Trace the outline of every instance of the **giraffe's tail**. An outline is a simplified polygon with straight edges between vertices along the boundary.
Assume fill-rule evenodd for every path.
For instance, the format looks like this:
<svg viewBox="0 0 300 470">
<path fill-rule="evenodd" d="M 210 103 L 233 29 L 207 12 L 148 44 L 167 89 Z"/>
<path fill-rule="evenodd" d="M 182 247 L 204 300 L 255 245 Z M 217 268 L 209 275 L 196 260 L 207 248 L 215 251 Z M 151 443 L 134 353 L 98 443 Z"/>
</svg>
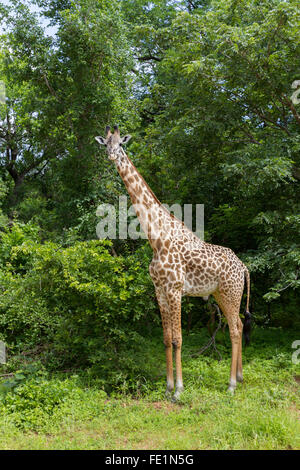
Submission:
<svg viewBox="0 0 300 470">
<path fill-rule="evenodd" d="M 245 340 L 245 346 L 249 345 L 250 341 L 251 325 L 251 315 L 249 311 L 250 290 L 250 275 L 248 270 L 245 266 L 245 272 L 244 270 L 247 286 L 247 301 L 245 314 L 245 318 L 243 328 L 243 332 Z"/>
</svg>

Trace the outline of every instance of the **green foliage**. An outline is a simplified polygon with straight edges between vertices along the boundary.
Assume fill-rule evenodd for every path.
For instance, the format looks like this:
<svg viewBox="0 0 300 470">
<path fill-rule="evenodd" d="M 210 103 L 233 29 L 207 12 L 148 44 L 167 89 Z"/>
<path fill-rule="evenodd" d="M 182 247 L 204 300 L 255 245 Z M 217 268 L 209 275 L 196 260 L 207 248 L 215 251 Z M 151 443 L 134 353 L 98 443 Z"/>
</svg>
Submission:
<svg viewBox="0 0 300 470">
<path fill-rule="evenodd" d="M 34 240 L 36 233 L 33 227 L 14 226 L 12 230 L 2 234 L 2 259 L 7 262 L 4 270 L 0 271 L 1 294 L 0 299 L 0 314 L 1 329 L 10 348 L 14 352 L 33 348 L 37 345 L 45 345 L 44 355 L 49 367 L 96 365 L 104 373 L 110 374 L 110 360 L 115 370 L 119 365 L 124 349 L 143 342 L 144 329 L 152 327 L 158 319 L 152 284 L 148 271 L 149 257 L 149 250 L 142 246 L 134 255 L 123 257 L 110 254 L 111 241 L 76 242 L 72 247 L 62 248 L 56 244 L 49 242 L 41 244 Z"/>
<path fill-rule="evenodd" d="M 49 369 L 85 367 L 89 377 L 108 390 L 136 393 L 153 392 L 152 368 L 151 333 L 160 320 L 148 268 L 152 251 L 140 241 L 96 241 L 96 208 L 103 202 L 117 205 L 118 197 L 125 192 L 122 181 L 104 153 L 98 150 L 94 137 L 103 133 L 106 124 L 119 124 L 124 131 L 135 134 L 128 152 L 147 182 L 161 201 L 170 204 L 205 204 L 205 231 L 207 241 L 232 248 L 251 270 L 251 309 L 257 324 L 296 329 L 299 325 L 300 219 L 299 215 L 300 143 L 299 137 L 300 107 L 291 100 L 293 80 L 299 80 L 299 9 L 296 0 L 191 1 L 185 0 L 124 0 L 34 1 L 56 29 L 56 35 L 47 35 L 38 16 L 23 2 L 16 0 L 8 7 L 0 6 L 1 19 L 5 29 L 1 35 L 0 78 L 5 83 L 6 100 L 0 103 L 0 337 L 7 342 L 9 357 L 21 362 L 29 356 L 38 356 Z M 183 300 L 183 324 L 193 331 L 207 321 L 208 313 L 199 300 Z M 16 375 L 10 384 L 25 386 L 24 397 L 30 392 L 26 381 Z M 220 335 L 220 351 L 225 352 L 228 344 Z"/>
<path fill-rule="evenodd" d="M 255 302 L 260 320 L 266 319 L 266 301 L 276 304 L 282 294 L 299 292 L 299 126 L 300 120 L 298 107 L 291 99 L 293 81 L 298 78 L 295 68 L 299 55 L 299 13 L 296 1 L 262 0 L 258 9 L 256 0 L 234 1 L 154 1 L 132 0 L 128 2 L 84 0 L 77 2 L 40 0 L 36 2 L 57 30 L 54 37 L 47 36 L 36 16 L 22 2 L 16 1 L 11 7 L 1 10 L 8 32 L 1 37 L 0 78 L 5 82 L 7 98 L 0 110 L 1 125 L 0 133 L 1 201 L 0 226 L 6 222 L 6 216 L 39 226 L 41 239 L 64 245 L 95 238 L 96 209 L 100 202 L 116 204 L 119 196 L 125 192 L 122 182 L 103 154 L 96 155 L 95 135 L 102 133 L 106 124 L 116 122 L 129 132 L 136 131 L 131 148 L 135 163 L 160 200 L 167 203 L 205 203 L 205 232 L 208 241 L 231 247 L 251 268 Z M 114 248 L 125 257 L 139 245 L 117 241 Z"/>
<path fill-rule="evenodd" d="M 5 383 L 0 384 L 0 406 L 1 414 L 11 418 L 15 426 L 20 429 L 27 431 L 36 431 L 43 428 L 48 421 L 57 410 L 64 402 L 72 397 L 72 399 L 83 399 L 84 395 L 84 391 L 77 386 L 76 379 L 56 380 L 47 379 L 40 374 L 25 380 L 26 376 L 21 372 L 14 374 L 14 379 Z"/>
<path fill-rule="evenodd" d="M 104 161 L 95 157 L 96 147 L 94 136 L 102 132 L 108 120 L 122 121 L 129 126 L 136 120 L 134 102 L 128 99 L 131 89 L 130 69 L 132 60 L 126 37 L 127 28 L 122 19 L 119 2 L 84 0 L 80 2 L 59 3 L 58 28 L 55 38 L 46 35 L 37 18 L 23 2 L 16 1 L 4 15 L 9 33 L 1 37 L 0 78 L 5 83 L 7 100 L 0 110 L 0 167 L 12 183 L 8 211 L 13 210 L 25 220 L 34 217 L 47 232 L 61 233 L 62 229 L 77 224 L 77 218 L 81 215 L 78 210 L 78 201 L 84 200 L 96 210 L 98 200 L 94 202 L 97 184 L 97 197 L 106 196 L 98 176 L 105 171 Z M 52 5 L 48 5 L 48 12 L 51 18 Z"/>
<path fill-rule="evenodd" d="M 297 388 L 297 366 L 291 362 L 291 345 L 295 337 L 293 331 L 272 328 L 268 329 L 255 328 L 254 341 L 244 352 L 244 384 L 239 384 L 234 397 L 226 392 L 231 352 L 229 335 L 226 333 L 226 348 L 222 351 L 223 361 L 218 361 L 208 355 L 194 356 L 206 339 L 205 331 L 196 332 L 184 337 L 183 350 L 183 372 L 185 379 L 185 389 L 178 404 L 173 404 L 165 399 L 164 360 L 164 350 L 161 340 L 161 333 L 158 329 L 144 349 L 145 358 L 153 358 L 149 376 L 142 379 L 148 360 L 140 363 L 139 375 L 136 381 L 135 398 L 128 396 L 126 386 L 134 383 L 134 377 L 124 382 L 123 393 L 108 397 L 99 387 L 98 382 L 90 377 L 87 372 L 68 378 L 41 376 L 36 372 L 12 392 L 7 393 L 4 397 L 0 394 L 0 426 L 4 431 L 0 436 L 0 447 L 20 449 L 140 449 L 146 447 L 161 449 L 297 449 L 299 445 L 299 424 L 297 418 L 299 399 Z M 145 398 L 137 393 L 142 381 L 144 385 Z"/>
<path fill-rule="evenodd" d="M 248 0 L 242 2 L 230 1 L 212 2 L 209 8 L 178 12 L 163 25 L 153 27 L 157 38 L 152 45 L 152 57 L 160 49 L 160 61 L 152 60 L 151 80 L 141 106 L 147 129 L 147 143 L 151 143 L 151 153 L 146 153 L 145 171 L 147 180 L 161 199 L 170 202 L 205 203 L 206 231 L 212 242 L 231 247 L 249 266 L 252 273 L 254 304 L 261 319 L 267 320 L 265 300 L 275 302 L 286 289 L 299 292 L 299 196 L 299 109 L 291 102 L 292 84 L 296 78 L 295 68 L 300 52 L 298 29 L 300 18 L 296 0 L 285 2 L 266 0 L 258 5 L 256 1 Z M 161 180 L 165 181 L 163 193 L 161 189 Z M 164 37 L 165 48 L 160 47 Z"/>
<path fill-rule="evenodd" d="M 18 370 L 14 373 L 8 375 L 8 379 L 0 383 L 0 393 L 4 395 L 10 392 L 15 391 L 15 389 L 29 381 L 44 378 L 47 374 L 40 364 L 36 363 L 27 363 L 22 369 Z"/>
<path fill-rule="evenodd" d="M 7 188 L 0 176 L 0 230 L 5 226 L 7 222 L 7 218 L 3 212 L 2 207 L 3 201 L 7 192 Z"/>
</svg>

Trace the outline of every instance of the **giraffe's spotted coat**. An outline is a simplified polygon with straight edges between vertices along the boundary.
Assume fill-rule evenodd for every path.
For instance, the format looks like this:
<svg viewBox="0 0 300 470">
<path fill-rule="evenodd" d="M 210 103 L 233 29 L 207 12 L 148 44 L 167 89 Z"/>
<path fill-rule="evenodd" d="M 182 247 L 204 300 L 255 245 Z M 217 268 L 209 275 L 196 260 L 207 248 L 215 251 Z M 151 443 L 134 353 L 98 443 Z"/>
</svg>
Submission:
<svg viewBox="0 0 300 470">
<path fill-rule="evenodd" d="M 115 161 L 119 173 L 125 184 L 140 221 L 141 226 L 146 234 L 153 250 L 153 258 L 149 268 L 150 275 L 154 284 L 162 320 L 164 342 L 166 349 L 167 371 L 167 390 L 171 391 L 174 385 L 173 374 L 172 350 L 174 346 L 176 369 L 176 388 L 175 397 L 177 398 L 182 390 L 181 353 L 182 338 L 181 329 L 181 299 L 183 295 L 206 297 L 213 295 L 223 312 L 228 322 L 232 344 L 232 360 L 229 390 L 235 389 L 237 377 L 241 382 L 242 374 L 242 332 L 243 326 L 239 316 L 240 305 L 244 287 L 244 280 L 246 275 L 248 292 L 247 307 L 248 311 L 250 279 L 247 268 L 234 253 L 231 249 L 207 243 L 201 240 L 180 221 L 170 214 L 158 200 L 123 150 L 120 144 L 125 140 L 120 137 L 118 129 L 112 134 L 109 129 L 105 140 L 101 137 L 97 138 L 98 142 L 106 145 L 109 158 Z"/>
</svg>

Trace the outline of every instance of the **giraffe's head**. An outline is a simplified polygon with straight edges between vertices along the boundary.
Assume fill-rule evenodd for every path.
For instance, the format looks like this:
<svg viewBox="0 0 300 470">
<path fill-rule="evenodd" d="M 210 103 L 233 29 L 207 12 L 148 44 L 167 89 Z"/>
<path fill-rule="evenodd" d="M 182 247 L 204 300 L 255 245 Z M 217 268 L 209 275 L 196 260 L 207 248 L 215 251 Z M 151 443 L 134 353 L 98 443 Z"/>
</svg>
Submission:
<svg viewBox="0 0 300 470">
<path fill-rule="evenodd" d="M 123 137 L 120 136 L 120 132 L 118 126 L 114 126 L 114 133 L 111 133 L 110 127 L 108 125 L 106 128 L 106 138 L 99 136 L 95 137 L 96 141 L 101 145 L 106 145 L 106 150 L 110 160 L 116 160 L 124 154 L 122 147 L 122 145 L 128 143 L 131 137 L 130 135 L 126 135 Z"/>
</svg>

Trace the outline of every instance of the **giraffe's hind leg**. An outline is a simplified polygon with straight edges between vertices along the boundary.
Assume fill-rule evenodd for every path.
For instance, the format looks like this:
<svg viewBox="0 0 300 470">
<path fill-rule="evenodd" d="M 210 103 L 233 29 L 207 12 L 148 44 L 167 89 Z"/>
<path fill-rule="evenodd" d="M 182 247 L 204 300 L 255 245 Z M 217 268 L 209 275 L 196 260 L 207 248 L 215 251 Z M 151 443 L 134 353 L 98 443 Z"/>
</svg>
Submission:
<svg viewBox="0 0 300 470">
<path fill-rule="evenodd" d="M 232 346 L 232 351 L 231 366 L 229 386 L 228 391 L 233 392 L 235 391 L 237 379 L 239 382 L 242 377 L 242 323 L 239 316 L 240 304 L 240 298 L 238 302 L 235 300 L 230 300 L 229 296 L 223 294 L 218 291 L 213 294 L 215 298 L 226 318 L 228 323 L 230 335 Z"/>
</svg>

